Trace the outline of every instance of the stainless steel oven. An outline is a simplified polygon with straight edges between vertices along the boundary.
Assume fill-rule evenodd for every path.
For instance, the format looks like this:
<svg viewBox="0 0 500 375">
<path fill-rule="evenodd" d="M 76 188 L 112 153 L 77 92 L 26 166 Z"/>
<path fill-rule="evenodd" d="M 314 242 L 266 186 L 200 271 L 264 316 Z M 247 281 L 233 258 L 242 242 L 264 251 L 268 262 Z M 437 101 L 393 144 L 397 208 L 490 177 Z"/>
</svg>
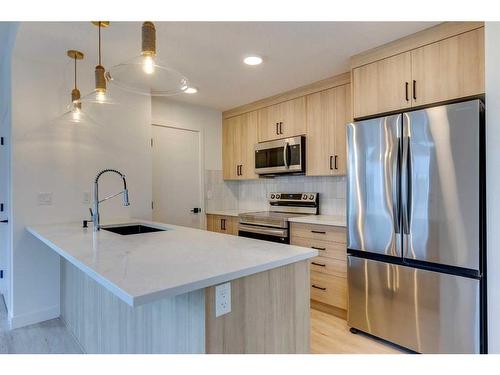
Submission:
<svg viewBox="0 0 500 375">
<path fill-rule="evenodd" d="M 296 137 L 259 143 L 255 145 L 255 173 L 261 175 L 271 175 L 289 173 L 301 174 L 305 173 L 305 136 L 298 136 Z"/>
<path fill-rule="evenodd" d="M 239 236 L 264 240 L 280 243 L 289 244 L 290 240 L 289 229 L 289 219 L 297 216 L 312 215 L 318 214 L 319 210 L 319 193 L 285 193 L 275 192 L 269 194 L 269 211 L 264 211 L 243 213 L 239 215 Z"/>
</svg>

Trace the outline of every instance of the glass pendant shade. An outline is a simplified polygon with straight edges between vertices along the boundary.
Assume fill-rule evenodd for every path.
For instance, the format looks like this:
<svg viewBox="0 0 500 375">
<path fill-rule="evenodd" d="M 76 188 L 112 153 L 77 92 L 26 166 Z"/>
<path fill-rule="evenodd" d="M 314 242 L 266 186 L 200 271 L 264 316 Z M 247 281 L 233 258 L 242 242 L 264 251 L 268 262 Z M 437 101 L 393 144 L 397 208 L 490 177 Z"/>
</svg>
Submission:
<svg viewBox="0 0 500 375">
<path fill-rule="evenodd" d="M 159 59 L 156 54 L 156 31 L 153 22 L 144 22 L 142 26 L 142 51 L 140 55 L 135 57 L 128 61 L 114 66 L 110 68 L 106 75 L 107 80 L 114 85 L 122 89 L 127 91 L 144 95 L 159 96 L 168 96 L 182 93 L 188 86 L 188 79 L 181 73 L 166 64 Z"/>
<path fill-rule="evenodd" d="M 67 50 L 67 56 L 74 60 L 74 87 L 71 92 L 71 100 L 70 104 L 66 107 L 67 111 L 60 116 L 55 119 L 55 124 L 66 124 L 71 123 L 76 124 L 80 124 L 93 122 L 89 116 L 82 110 L 82 106 L 79 89 L 77 87 L 77 60 L 81 60 L 84 58 L 84 54 L 82 52 L 75 50 Z"/>
<path fill-rule="evenodd" d="M 70 104 L 67 111 L 56 119 L 56 123 L 60 123 L 67 124 L 65 123 L 79 124 L 83 124 L 93 122 L 91 118 L 80 108 L 79 103 L 75 102 Z"/>
<path fill-rule="evenodd" d="M 104 105 L 117 104 L 117 103 L 110 94 L 108 90 L 104 91 L 98 90 L 97 89 L 84 96 L 81 100 L 81 102 L 85 103 L 94 104 L 100 104 Z"/>
</svg>

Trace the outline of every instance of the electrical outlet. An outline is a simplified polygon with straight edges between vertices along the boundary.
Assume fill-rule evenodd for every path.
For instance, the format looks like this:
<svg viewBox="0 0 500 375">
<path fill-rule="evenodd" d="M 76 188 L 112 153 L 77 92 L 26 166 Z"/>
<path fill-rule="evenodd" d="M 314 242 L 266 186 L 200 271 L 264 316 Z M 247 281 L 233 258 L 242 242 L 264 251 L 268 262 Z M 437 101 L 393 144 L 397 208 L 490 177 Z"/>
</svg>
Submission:
<svg viewBox="0 0 500 375">
<path fill-rule="evenodd" d="M 82 203 L 86 204 L 90 203 L 90 192 L 83 192 Z"/>
<path fill-rule="evenodd" d="M 39 192 L 37 197 L 38 205 L 52 205 L 52 193 L 50 192 Z"/>
<path fill-rule="evenodd" d="M 218 285 L 215 288 L 215 297 L 216 313 L 216 317 L 224 315 L 231 312 L 231 285 L 229 282 L 224 284 Z"/>
</svg>

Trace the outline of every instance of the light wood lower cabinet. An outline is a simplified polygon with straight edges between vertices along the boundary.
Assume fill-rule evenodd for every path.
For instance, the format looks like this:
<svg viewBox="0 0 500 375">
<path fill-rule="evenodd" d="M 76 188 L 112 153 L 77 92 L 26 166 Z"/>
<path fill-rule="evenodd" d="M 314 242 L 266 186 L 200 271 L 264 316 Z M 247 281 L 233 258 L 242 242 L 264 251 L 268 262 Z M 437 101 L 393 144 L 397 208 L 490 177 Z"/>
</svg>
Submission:
<svg viewBox="0 0 500 375">
<path fill-rule="evenodd" d="M 345 319 L 347 307 L 347 264 L 346 241 L 346 231 L 344 227 L 340 227 L 297 223 L 291 223 L 291 244 L 294 245 L 312 248 L 318 250 L 319 256 L 311 259 L 310 264 L 311 279 L 310 280 L 310 287 L 311 299 L 315 307 L 320 308 L 339 316 Z"/>
<path fill-rule="evenodd" d="M 207 230 L 210 231 L 221 233 L 234 235 L 238 235 L 238 217 L 222 215 L 217 215 L 207 214 Z"/>
</svg>

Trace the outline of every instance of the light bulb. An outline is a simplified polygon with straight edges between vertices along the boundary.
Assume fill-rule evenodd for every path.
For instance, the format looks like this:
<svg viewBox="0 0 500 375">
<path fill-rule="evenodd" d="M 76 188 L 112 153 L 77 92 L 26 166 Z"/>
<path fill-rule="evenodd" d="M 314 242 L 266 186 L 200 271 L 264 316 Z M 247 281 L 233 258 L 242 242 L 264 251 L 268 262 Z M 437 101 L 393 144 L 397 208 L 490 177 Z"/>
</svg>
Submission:
<svg viewBox="0 0 500 375">
<path fill-rule="evenodd" d="M 75 106 L 72 111 L 72 120 L 75 122 L 80 122 L 81 118 L 81 112 L 79 108 Z"/>
<path fill-rule="evenodd" d="M 98 103 L 104 103 L 106 100 L 106 95 L 105 91 L 98 90 L 96 94 L 96 99 Z"/>
<path fill-rule="evenodd" d="M 154 73 L 155 69 L 155 62 L 152 56 L 148 55 L 145 55 L 143 59 L 143 63 L 142 65 L 144 73 L 148 74 L 150 75 Z"/>
</svg>

